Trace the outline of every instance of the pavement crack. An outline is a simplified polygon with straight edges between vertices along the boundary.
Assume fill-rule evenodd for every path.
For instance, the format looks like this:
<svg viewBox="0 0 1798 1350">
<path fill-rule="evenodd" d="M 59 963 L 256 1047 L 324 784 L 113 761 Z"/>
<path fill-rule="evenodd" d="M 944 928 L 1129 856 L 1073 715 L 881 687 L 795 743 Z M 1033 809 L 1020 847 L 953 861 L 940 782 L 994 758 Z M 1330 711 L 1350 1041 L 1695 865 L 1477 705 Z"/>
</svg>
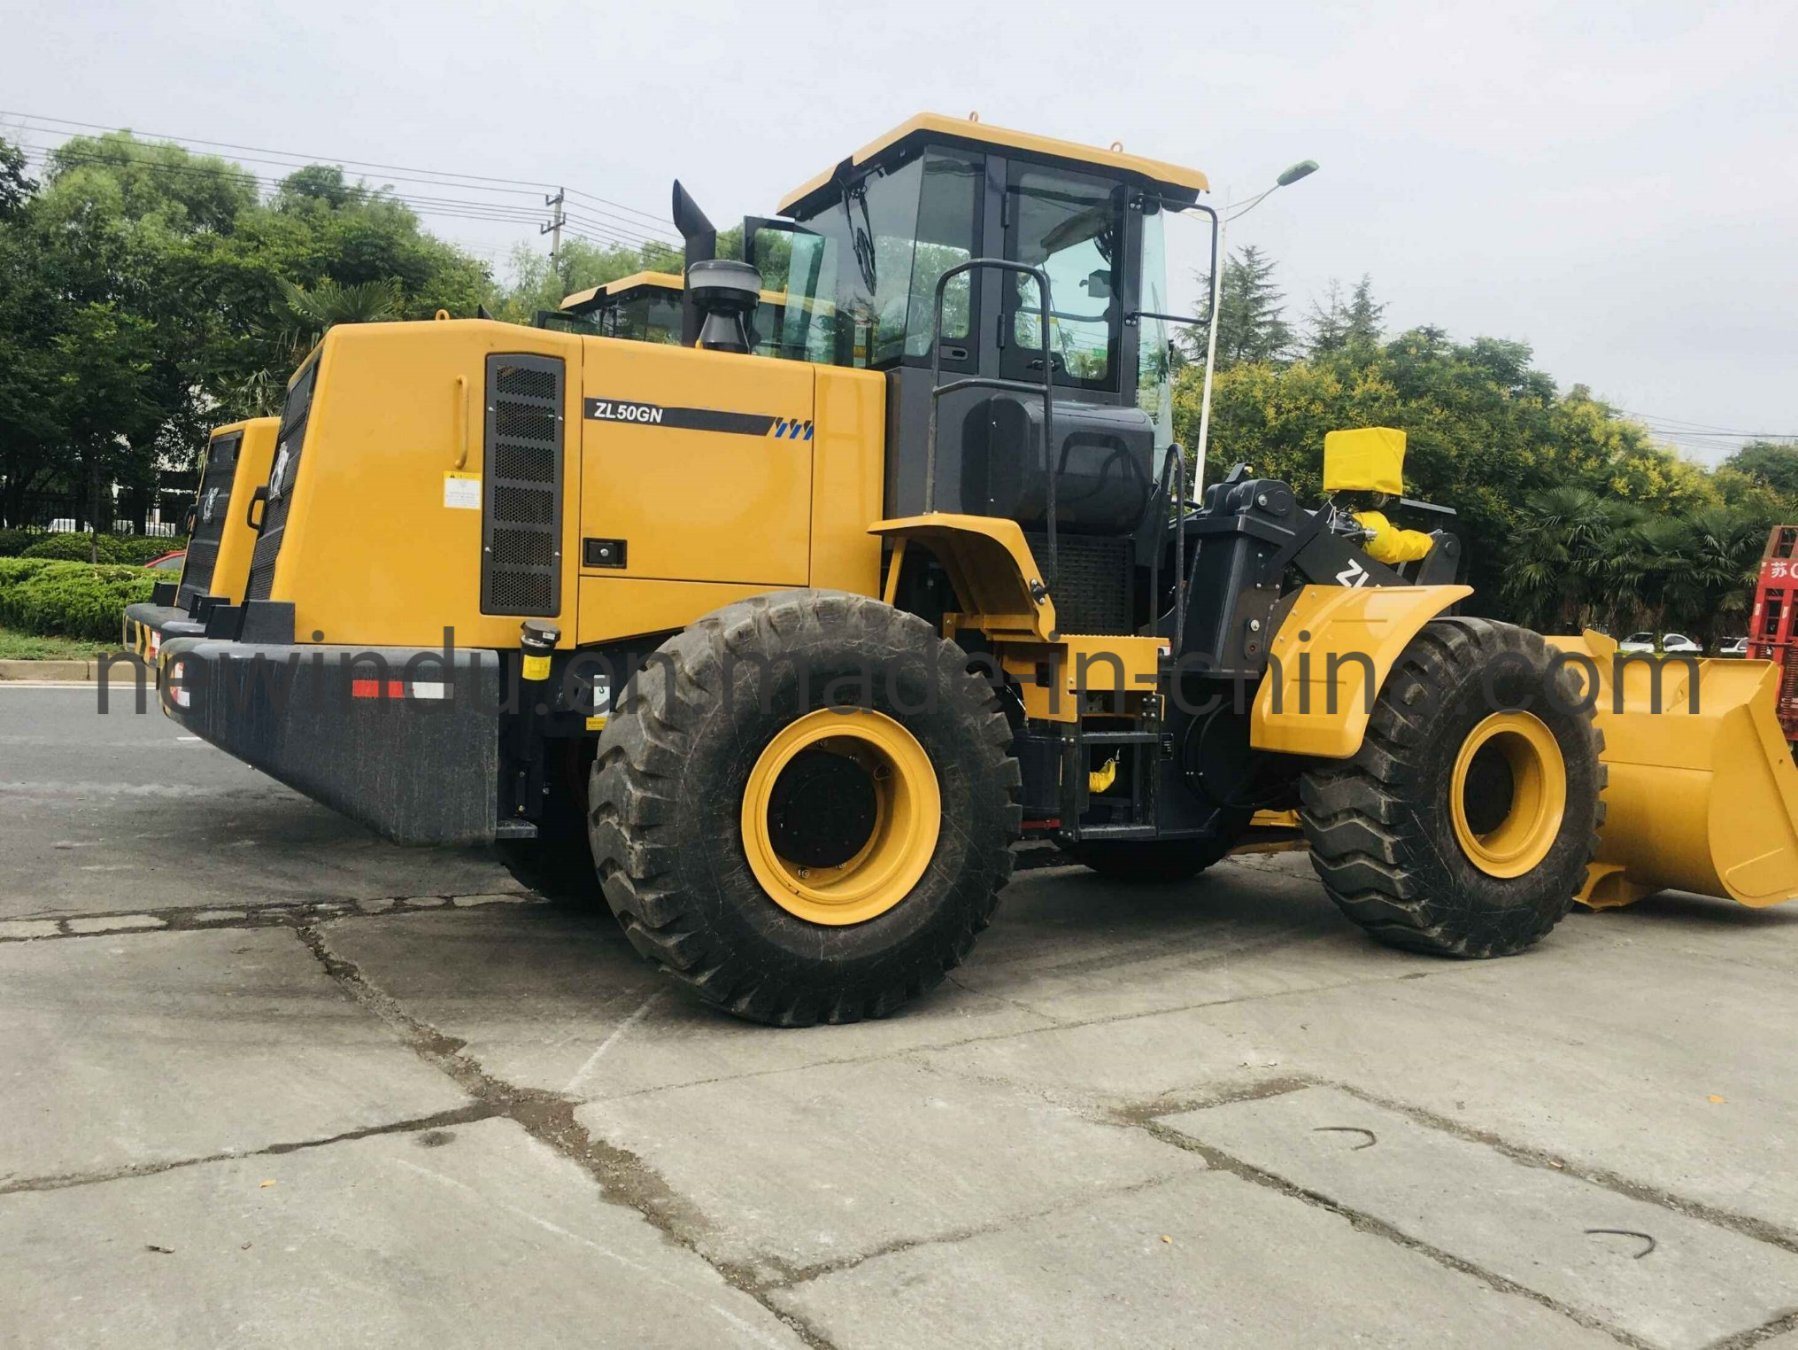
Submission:
<svg viewBox="0 0 1798 1350">
<path fill-rule="evenodd" d="M 1713 1342 L 1705 1350 L 1746 1350 L 1750 1347 L 1760 1344 L 1784 1333 L 1798 1328 L 1798 1308 L 1760 1326 Z"/>
<path fill-rule="evenodd" d="M 294 928 L 328 921 L 469 909 L 497 904 L 540 905 L 552 903 L 532 892 L 495 892 L 476 895 L 452 894 L 389 896 L 317 901 L 270 902 L 247 908 L 224 903 L 99 913 L 42 913 L 0 920 L 0 945 L 96 936 L 123 937 L 174 931 L 230 931 L 276 927 Z M 55 932 L 28 931 L 32 925 L 54 925 Z"/>
<path fill-rule="evenodd" d="M 727 1285 L 751 1297 L 814 1350 L 834 1350 L 829 1341 L 802 1318 L 775 1305 L 768 1296 L 768 1284 L 740 1266 L 711 1259 L 698 1242 L 711 1227 L 704 1215 L 636 1154 L 593 1136 L 575 1114 L 581 1103 L 559 1094 L 515 1085 L 489 1073 L 466 1049 L 466 1043 L 410 1013 L 399 1001 L 368 979 L 355 963 L 334 951 L 318 924 L 302 923 L 296 929 L 297 936 L 345 995 L 385 1023 L 420 1058 L 443 1073 L 476 1100 L 485 1115 L 508 1118 L 536 1140 L 578 1165 L 596 1182 L 602 1200 L 635 1210 L 670 1243 L 688 1250 L 718 1273 Z"/>
<path fill-rule="evenodd" d="M 1305 1204 L 1331 1212 L 1346 1220 L 1353 1228 L 1415 1252 L 1445 1267 L 1473 1277 L 1497 1291 L 1528 1299 L 1580 1325 L 1638 1350 L 1652 1350 L 1649 1344 L 1590 1315 L 1445 1250 L 1422 1241 L 1376 1217 L 1346 1205 L 1321 1192 L 1301 1186 L 1273 1172 L 1266 1171 L 1151 1119 L 1141 1126 L 1156 1139 L 1202 1157 L 1212 1167 Z"/>
<path fill-rule="evenodd" d="M 344 1131 L 330 1136 L 296 1141 L 280 1142 L 249 1151 L 223 1151 L 201 1156 L 146 1163 L 82 1173 L 59 1174 L 0 1183 L 0 1195 L 50 1191 L 164 1173 L 209 1163 L 288 1154 L 356 1140 L 392 1134 L 413 1133 L 483 1120 L 497 1114 L 484 1104 L 477 1103 L 425 1116 Z"/>
<path fill-rule="evenodd" d="M 1101 1197 L 1091 1194 L 1075 1195 L 1055 1204 L 1023 1213 L 1004 1215 L 990 1222 L 964 1226 L 955 1230 L 918 1237 L 901 1238 L 856 1255 L 832 1261 L 798 1265 L 763 1259 L 766 1266 L 779 1272 L 772 1281 L 763 1281 L 760 1287 L 770 1291 L 787 1289 L 824 1276 L 854 1269 L 870 1261 L 907 1251 L 957 1243 L 1088 1208 L 1097 1200 L 1132 1195 L 1166 1185 L 1175 1177 L 1160 1175 L 1106 1190 Z"/>
<path fill-rule="evenodd" d="M 1573 1159 L 1544 1150 L 1522 1146 L 1489 1131 L 1472 1128 L 1465 1123 L 1410 1104 L 1384 1097 L 1352 1084 L 1319 1080 L 1319 1084 L 1403 1115 L 1424 1126 L 1491 1148 L 1514 1162 L 1570 1176 L 1609 1191 L 1721 1227 L 1798 1255 L 1798 1233 L 1761 1219 L 1737 1213 L 1634 1180 L 1607 1169 L 1588 1167 Z"/>
</svg>

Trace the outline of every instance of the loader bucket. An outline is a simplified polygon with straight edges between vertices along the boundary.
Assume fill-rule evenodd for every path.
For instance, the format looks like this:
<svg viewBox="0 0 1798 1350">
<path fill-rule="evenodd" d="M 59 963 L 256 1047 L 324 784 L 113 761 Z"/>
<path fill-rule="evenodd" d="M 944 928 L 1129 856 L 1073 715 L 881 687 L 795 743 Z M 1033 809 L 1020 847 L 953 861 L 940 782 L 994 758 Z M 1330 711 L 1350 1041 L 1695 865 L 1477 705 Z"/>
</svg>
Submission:
<svg viewBox="0 0 1798 1350">
<path fill-rule="evenodd" d="M 1798 897 L 1798 771 L 1774 713 L 1779 670 L 1770 663 L 1746 660 L 1618 659 L 1615 641 L 1590 631 L 1579 638 L 1550 638 L 1554 647 L 1592 662 L 1572 661 L 1573 671 L 1597 673 L 1596 714 L 1609 773 L 1600 848 L 1578 899 L 1595 909 L 1621 906 L 1668 888 L 1726 897 L 1760 908 Z M 1696 711 L 1691 698 L 1696 666 Z"/>
</svg>

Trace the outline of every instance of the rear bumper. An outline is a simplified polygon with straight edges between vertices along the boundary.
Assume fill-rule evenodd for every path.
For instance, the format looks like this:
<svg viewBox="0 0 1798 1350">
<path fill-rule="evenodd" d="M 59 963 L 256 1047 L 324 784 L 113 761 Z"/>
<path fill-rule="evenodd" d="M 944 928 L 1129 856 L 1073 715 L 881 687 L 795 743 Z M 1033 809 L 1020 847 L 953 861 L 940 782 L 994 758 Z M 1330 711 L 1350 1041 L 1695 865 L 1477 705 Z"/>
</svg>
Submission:
<svg viewBox="0 0 1798 1350">
<path fill-rule="evenodd" d="M 186 610 L 151 602 L 129 605 L 125 611 L 123 638 L 125 648 L 147 662 L 153 663 L 163 642 L 178 637 L 196 637 L 204 634 L 205 624 L 191 617 Z"/>
<path fill-rule="evenodd" d="M 202 739 L 399 844 L 484 844 L 495 838 L 500 750 L 500 663 L 496 652 L 419 649 L 277 645 L 183 636 L 163 639 L 160 663 L 162 705 L 166 713 Z"/>
</svg>

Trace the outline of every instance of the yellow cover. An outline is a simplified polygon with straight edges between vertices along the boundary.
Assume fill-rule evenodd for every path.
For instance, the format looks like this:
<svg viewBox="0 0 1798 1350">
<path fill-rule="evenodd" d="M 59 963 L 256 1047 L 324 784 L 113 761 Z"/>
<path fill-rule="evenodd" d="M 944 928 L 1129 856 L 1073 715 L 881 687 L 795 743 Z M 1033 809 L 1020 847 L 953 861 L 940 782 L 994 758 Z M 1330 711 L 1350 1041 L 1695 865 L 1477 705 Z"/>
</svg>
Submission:
<svg viewBox="0 0 1798 1350">
<path fill-rule="evenodd" d="M 1332 431 L 1326 434 L 1324 452 L 1324 486 L 1326 493 L 1360 491 L 1399 496 L 1403 491 L 1402 475 L 1406 446 L 1406 432 L 1394 428 L 1370 427 L 1357 429 Z"/>
</svg>

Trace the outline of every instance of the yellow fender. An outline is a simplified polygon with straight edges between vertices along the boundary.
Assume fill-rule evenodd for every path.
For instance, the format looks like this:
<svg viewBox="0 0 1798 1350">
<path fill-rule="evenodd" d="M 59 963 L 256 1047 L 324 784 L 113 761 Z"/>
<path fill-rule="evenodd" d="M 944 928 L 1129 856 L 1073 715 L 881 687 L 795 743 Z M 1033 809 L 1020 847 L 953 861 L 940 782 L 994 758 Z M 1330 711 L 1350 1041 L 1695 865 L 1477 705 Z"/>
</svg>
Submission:
<svg viewBox="0 0 1798 1350">
<path fill-rule="evenodd" d="M 996 637 L 1050 642 L 1057 628 L 1053 600 L 1042 590 L 1041 573 L 1019 525 L 1011 520 L 951 513 L 934 513 L 884 520 L 872 526 L 868 532 L 894 542 L 896 550 L 890 568 L 885 597 L 890 604 L 906 545 L 915 541 L 931 551 L 940 561 L 964 610 L 963 621 Z"/>
<path fill-rule="evenodd" d="M 1550 637 L 1551 644 L 1577 658 L 1569 666 L 1581 679 L 1596 675 L 1596 723 L 1604 735 L 1609 778 L 1600 849 L 1579 899 L 1596 909 L 1621 906 L 1668 888 L 1727 897 L 1756 908 L 1798 898 L 1798 772 L 1775 715 L 1779 668 L 1763 661 L 1628 658 L 1619 666 L 1615 640 L 1590 632 L 1582 637 Z M 1697 711 L 1693 711 L 1693 664 L 1697 670 Z"/>
<path fill-rule="evenodd" d="M 1311 585 L 1303 589 L 1270 644 L 1270 662 L 1251 712 L 1250 741 L 1255 750 L 1332 759 L 1347 759 L 1359 752 L 1370 718 L 1373 701 L 1401 653 L 1422 628 L 1451 605 L 1474 593 L 1464 585 L 1353 588 Z"/>
</svg>

